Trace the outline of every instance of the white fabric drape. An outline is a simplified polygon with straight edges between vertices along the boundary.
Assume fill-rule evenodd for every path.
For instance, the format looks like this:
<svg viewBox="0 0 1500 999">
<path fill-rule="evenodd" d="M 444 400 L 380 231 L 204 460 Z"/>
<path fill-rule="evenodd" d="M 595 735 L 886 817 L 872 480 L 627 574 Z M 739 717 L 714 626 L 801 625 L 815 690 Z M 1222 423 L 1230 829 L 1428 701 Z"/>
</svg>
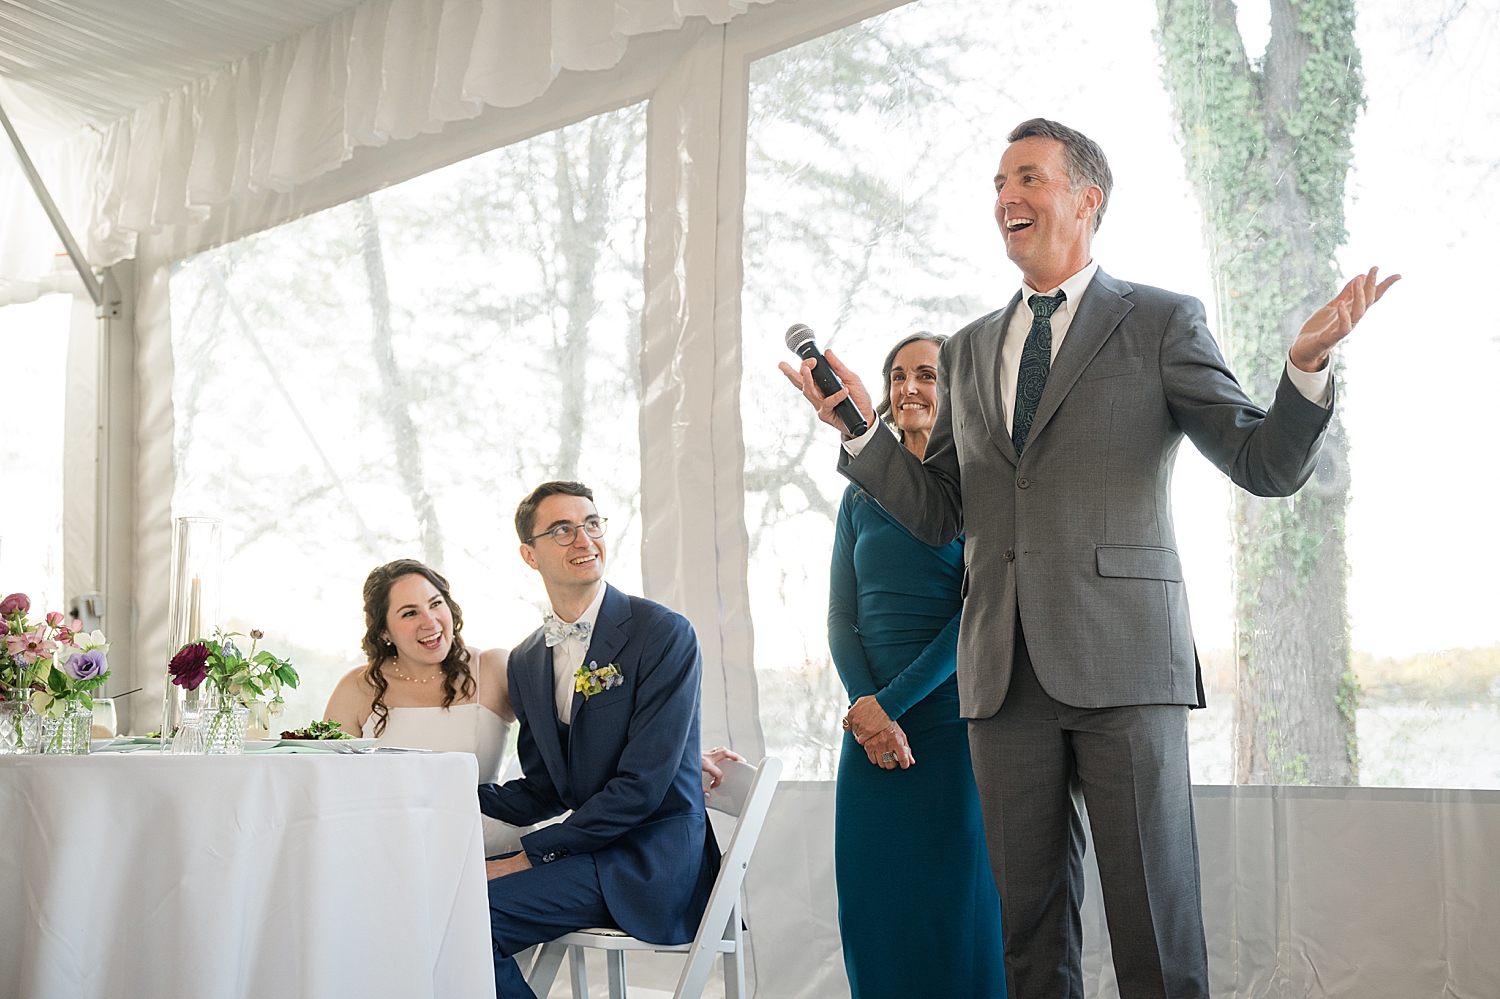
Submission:
<svg viewBox="0 0 1500 999">
<path fill-rule="evenodd" d="M 351 996 L 414 999 L 482 999 L 495 996 L 475 758 L 472 754 L 164 756 L 152 752 L 81 757 L 0 756 L 0 969 L 0 998 L 23 999 L 174 996 L 214 999 L 249 996 Z"/>
<path fill-rule="evenodd" d="M 1500 792 L 1421 789 L 1250 786 L 1194 786 L 1211 993 L 1217 997 L 1307 996 L 1344 999 L 1418 996 L 1489 997 L 1500 993 L 1500 885 Z M 775 797 L 745 880 L 752 994 L 769 999 L 836 999 L 849 996 L 839 936 L 833 856 L 835 793 L 833 782 L 782 782 Z M 1089 835 L 1084 862 L 1086 884 L 1081 922 L 1084 995 L 1090 999 L 1119 999 L 1098 871 Z M 898 914 L 892 929 L 892 946 L 902 946 Z"/>
<path fill-rule="evenodd" d="M 346 163 L 357 149 L 440 131 L 446 123 L 476 117 L 486 105 L 505 108 L 525 105 L 546 91 L 562 71 L 606 70 L 620 61 L 631 37 L 680 27 L 691 16 L 722 25 L 761 0 L 368 0 L 173 91 L 108 126 L 31 153 L 89 260 L 101 267 L 135 256 L 138 236 L 202 222 L 223 205 L 287 192 Z M 57 242 L 12 156 L 0 156 L 0 303 L 36 292 L 34 282 L 52 269 Z M 58 42 L 80 43 L 65 25 L 60 25 Z M 6 87 L 0 96 L 9 106 L 20 98 Z M 209 0 L 193 0 L 187 6 L 209 8 Z"/>
</svg>

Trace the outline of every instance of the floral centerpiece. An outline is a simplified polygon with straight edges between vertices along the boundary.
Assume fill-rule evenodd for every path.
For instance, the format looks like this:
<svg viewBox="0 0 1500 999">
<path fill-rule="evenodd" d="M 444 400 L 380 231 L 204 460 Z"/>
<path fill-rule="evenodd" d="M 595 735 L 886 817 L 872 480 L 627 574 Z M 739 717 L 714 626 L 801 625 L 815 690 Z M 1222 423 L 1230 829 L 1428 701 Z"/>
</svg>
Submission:
<svg viewBox="0 0 1500 999">
<path fill-rule="evenodd" d="M 241 633 L 218 630 L 213 639 L 188 643 L 175 654 L 167 669 L 173 683 L 191 691 L 206 683 L 210 695 L 204 709 L 205 725 L 204 738 L 205 750 L 210 754 L 243 752 L 249 704 L 267 699 L 272 714 L 279 714 L 284 702 L 281 694 L 282 686 L 296 688 L 300 678 L 289 661 L 256 646 L 264 634 L 258 630 L 251 630 L 249 653 L 242 651 L 234 639 L 248 637 Z"/>
<path fill-rule="evenodd" d="M 0 752 L 35 752 L 37 723 L 46 740 L 41 748 L 47 753 L 87 753 L 92 725 L 92 692 L 105 684 L 109 678 L 108 643 L 101 630 L 84 634 L 80 620 L 68 622 L 62 614 L 53 611 L 34 623 L 27 618 L 32 606 L 26 594 L 14 593 L 0 600 L 0 634 L 4 634 L 4 647 L 0 651 L 0 683 L 4 689 L 4 709 L 0 709 Z M 28 707 L 38 720 L 28 718 Z"/>
</svg>

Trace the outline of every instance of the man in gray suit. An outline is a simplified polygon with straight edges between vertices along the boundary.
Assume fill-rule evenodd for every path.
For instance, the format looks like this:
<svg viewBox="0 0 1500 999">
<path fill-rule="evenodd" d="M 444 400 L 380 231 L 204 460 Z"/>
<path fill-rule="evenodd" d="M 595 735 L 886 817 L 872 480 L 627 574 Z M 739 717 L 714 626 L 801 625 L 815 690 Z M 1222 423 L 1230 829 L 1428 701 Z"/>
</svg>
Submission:
<svg viewBox="0 0 1500 999">
<path fill-rule="evenodd" d="M 1187 710 L 1203 702 L 1168 489 L 1183 435 L 1239 486 L 1258 495 L 1290 496 L 1310 477 L 1334 403 L 1328 354 L 1397 277 L 1376 285 L 1376 270 L 1356 278 L 1302 327 L 1270 408 L 1251 403 L 1225 364 L 1196 299 L 1115 279 L 1092 262 L 1089 244 L 1108 204 L 1112 179 L 1103 151 L 1080 132 L 1035 118 L 1012 131 L 996 177 L 996 221 L 1025 282 L 1006 307 L 972 323 L 946 341 L 940 356 L 938 419 L 922 462 L 879 426 L 864 385 L 829 352 L 828 361 L 847 389 L 824 399 L 804 367 L 781 366 L 826 421 L 842 430 L 832 408 L 848 396 L 872 425 L 866 435 L 845 442 L 839 468 L 926 543 L 939 546 L 965 534 L 964 605 L 957 674 L 1004 924 L 1005 962 L 1011 995 L 1023 999 L 1081 999 L 1082 797 L 1095 841 L 1117 979 L 1123 997 L 1208 997 L 1207 966 L 1188 760 Z"/>
</svg>

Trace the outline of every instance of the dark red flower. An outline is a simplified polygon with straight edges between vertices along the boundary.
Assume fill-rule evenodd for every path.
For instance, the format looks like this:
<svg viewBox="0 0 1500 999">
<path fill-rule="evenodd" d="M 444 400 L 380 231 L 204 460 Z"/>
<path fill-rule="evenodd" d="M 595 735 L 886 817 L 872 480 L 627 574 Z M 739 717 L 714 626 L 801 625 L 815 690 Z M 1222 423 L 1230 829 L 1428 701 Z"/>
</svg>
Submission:
<svg viewBox="0 0 1500 999">
<path fill-rule="evenodd" d="M 206 677 L 209 652 L 206 642 L 197 642 L 186 645 L 176 653 L 167 667 L 173 683 L 187 690 L 196 690 Z"/>
</svg>

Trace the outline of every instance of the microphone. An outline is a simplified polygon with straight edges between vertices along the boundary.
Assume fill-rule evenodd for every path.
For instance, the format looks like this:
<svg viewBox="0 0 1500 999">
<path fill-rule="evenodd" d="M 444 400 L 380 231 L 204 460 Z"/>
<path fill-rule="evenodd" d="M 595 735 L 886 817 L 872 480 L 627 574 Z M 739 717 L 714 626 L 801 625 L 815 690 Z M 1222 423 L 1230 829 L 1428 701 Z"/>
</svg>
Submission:
<svg viewBox="0 0 1500 999">
<path fill-rule="evenodd" d="M 815 343 L 813 331 L 804 324 L 796 323 L 788 329 L 785 338 L 786 345 L 796 354 L 805 360 L 812 360 L 816 362 L 812 374 L 814 382 L 825 396 L 833 395 L 843 389 L 843 385 L 831 369 Z M 834 412 L 851 436 L 858 437 L 868 431 L 868 425 L 851 399 L 846 398 L 836 406 Z"/>
</svg>

